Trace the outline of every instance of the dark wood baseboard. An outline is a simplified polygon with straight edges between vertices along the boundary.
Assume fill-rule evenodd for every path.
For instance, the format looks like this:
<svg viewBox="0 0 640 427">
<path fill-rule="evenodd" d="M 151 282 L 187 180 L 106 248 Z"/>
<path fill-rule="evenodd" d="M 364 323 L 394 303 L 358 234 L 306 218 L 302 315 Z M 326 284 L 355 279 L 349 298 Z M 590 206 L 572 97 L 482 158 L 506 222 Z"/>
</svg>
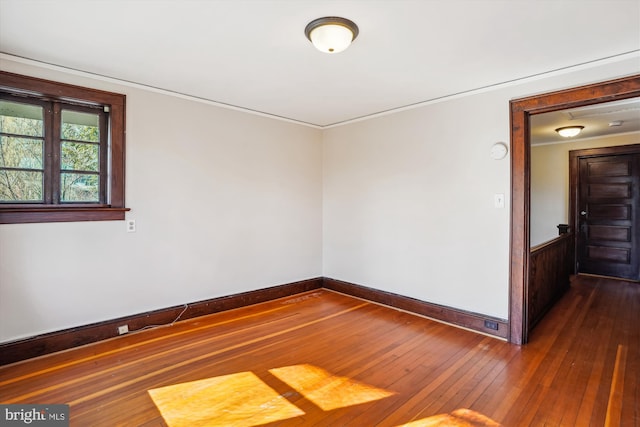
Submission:
<svg viewBox="0 0 640 427">
<path fill-rule="evenodd" d="M 405 296 L 370 288 L 364 286 L 329 278 L 323 278 L 323 284 L 324 288 L 367 300 L 428 317 L 440 321 L 497 337 L 507 339 L 509 327 L 506 320 L 465 311 L 431 303 Z"/>
<path fill-rule="evenodd" d="M 103 340 L 118 336 L 118 326 L 127 324 L 130 331 L 135 331 L 151 325 L 161 325 L 173 322 L 183 312 L 179 320 L 183 320 L 263 302 L 292 295 L 322 287 L 322 278 L 315 278 L 297 282 L 191 303 L 184 305 L 180 305 L 77 327 L 35 336 L 20 340 L 0 344 L 0 366 L 31 358 Z"/>
<path fill-rule="evenodd" d="M 281 298 L 316 289 L 324 288 L 410 312 L 501 338 L 507 338 L 508 324 L 505 320 L 481 315 L 431 303 L 335 279 L 320 277 L 296 282 L 187 304 L 171 307 L 105 321 L 40 335 L 0 344 L 0 366 L 72 348 L 118 336 L 118 326 L 126 324 L 131 332 L 153 325 L 162 325 L 171 323 L 179 316 L 183 320 Z M 496 329 L 488 327 L 487 322 Z"/>
</svg>

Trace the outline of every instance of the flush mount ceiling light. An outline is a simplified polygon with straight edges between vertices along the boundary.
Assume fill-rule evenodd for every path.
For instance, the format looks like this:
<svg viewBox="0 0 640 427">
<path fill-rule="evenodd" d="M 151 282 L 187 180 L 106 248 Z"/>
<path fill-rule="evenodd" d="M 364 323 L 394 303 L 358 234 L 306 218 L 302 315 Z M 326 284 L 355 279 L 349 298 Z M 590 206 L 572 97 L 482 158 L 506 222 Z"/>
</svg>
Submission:
<svg viewBox="0 0 640 427">
<path fill-rule="evenodd" d="M 339 17 L 323 17 L 312 21 L 305 27 L 305 35 L 313 44 L 319 50 L 326 53 L 338 53 L 348 48 L 351 43 L 358 36 L 359 30 L 356 24 L 350 20 Z"/>
<path fill-rule="evenodd" d="M 577 136 L 584 128 L 584 126 L 565 126 L 567 127 L 563 127 L 555 129 L 556 132 L 562 136 L 567 138 Z"/>
</svg>

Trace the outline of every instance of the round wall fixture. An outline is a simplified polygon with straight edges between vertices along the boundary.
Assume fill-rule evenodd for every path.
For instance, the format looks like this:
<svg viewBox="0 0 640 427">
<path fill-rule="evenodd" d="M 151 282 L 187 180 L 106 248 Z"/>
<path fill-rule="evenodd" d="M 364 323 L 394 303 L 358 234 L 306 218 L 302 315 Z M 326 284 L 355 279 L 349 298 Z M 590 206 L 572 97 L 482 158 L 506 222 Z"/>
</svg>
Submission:
<svg viewBox="0 0 640 427">
<path fill-rule="evenodd" d="M 502 142 L 498 142 L 493 145 L 491 149 L 491 156 L 494 160 L 498 160 L 502 159 L 506 156 L 508 152 L 508 148 L 506 144 Z"/>
</svg>

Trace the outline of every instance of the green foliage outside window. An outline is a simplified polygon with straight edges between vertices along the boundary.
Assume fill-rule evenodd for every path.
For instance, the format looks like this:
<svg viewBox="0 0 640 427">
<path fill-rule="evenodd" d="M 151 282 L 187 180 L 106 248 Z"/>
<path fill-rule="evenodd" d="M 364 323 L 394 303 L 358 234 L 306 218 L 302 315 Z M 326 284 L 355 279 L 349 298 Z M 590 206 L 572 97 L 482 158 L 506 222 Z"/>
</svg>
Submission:
<svg viewBox="0 0 640 427">
<path fill-rule="evenodd" d="M 44 127 L 42 107 L 0 101 L 0 202 L 13 201 L 43 201 L 43 171 Z"/>
<path fill-rule="evenodd" d="M 24 104 L 2 100 L 0 104 L 0 202 L 43 202 L 45 179 L 45 128 L 43 114 L 43 106 Z M 72 110 L 62 110 L 60 127 L 59 144 L 54 144 L 59 150 L 59 172 L 51 175 L 53 179 L 59 179 L 60 202 L 100 202 L 100 118 L 98 114 L 81 112 Z"/>
</svg>

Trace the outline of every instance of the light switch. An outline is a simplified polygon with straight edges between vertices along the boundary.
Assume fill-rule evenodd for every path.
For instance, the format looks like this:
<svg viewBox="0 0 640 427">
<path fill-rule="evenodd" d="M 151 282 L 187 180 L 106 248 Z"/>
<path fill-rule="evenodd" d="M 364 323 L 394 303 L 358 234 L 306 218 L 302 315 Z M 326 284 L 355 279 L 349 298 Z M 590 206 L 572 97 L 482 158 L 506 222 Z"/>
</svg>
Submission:
<svg viewBox="0 0 640 427">
<path fill-rule="evenodd" d="M 494 207 L 497 208 L 504 208 L 505 206 L 505 198 L 504 194 L 500 193 L 496 193 L 498 194 L 494 194 Z"/>
</svg>

